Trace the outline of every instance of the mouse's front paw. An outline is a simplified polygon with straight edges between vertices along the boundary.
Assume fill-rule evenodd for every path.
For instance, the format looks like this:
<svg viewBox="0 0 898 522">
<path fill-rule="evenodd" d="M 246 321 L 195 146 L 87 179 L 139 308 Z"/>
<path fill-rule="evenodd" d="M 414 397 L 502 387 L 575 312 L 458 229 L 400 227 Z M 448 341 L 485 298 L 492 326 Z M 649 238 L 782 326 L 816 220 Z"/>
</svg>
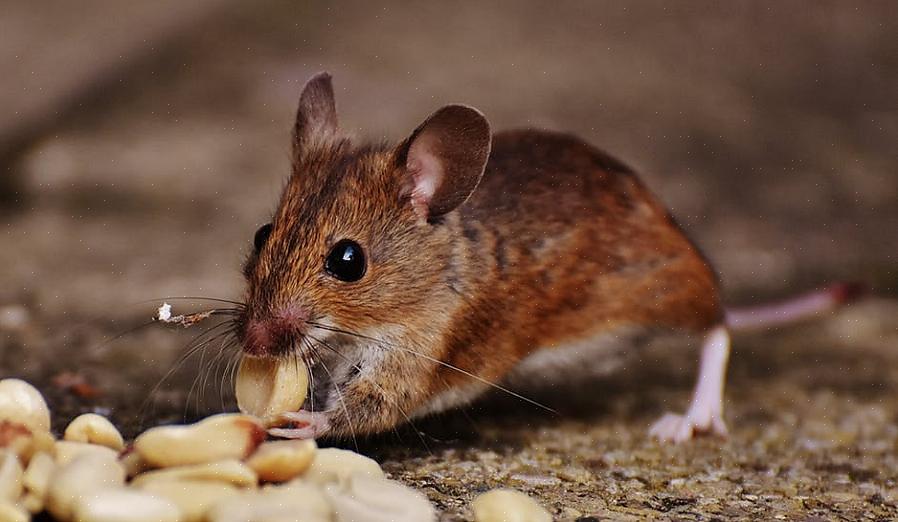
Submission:
<svg viewBox="0 0 898 522">
<path fill-rule="evenodd" d="M 681 443 L 690 440 L 697 435 L 710 434 L 726 437 L 728 433 L 726 426 L 720 415 L 707 413 L 701 414 L 690 412 L 684 415 L 667 413 L 652 425 L 649 431 L 649 435 L 663 442 Z"/>
<path fill-rule="evenodd" d="M 269 435 L 275 437 L 291 439 L 315 439 L 326 433 L 330 428 L 330 422 L 327 414 L 320 412 L 314 412 L 303 410 L 284 413 L 278 417 L 278 425 L 290 427 L 275 427 L 268 430 Z"/>
</svg>

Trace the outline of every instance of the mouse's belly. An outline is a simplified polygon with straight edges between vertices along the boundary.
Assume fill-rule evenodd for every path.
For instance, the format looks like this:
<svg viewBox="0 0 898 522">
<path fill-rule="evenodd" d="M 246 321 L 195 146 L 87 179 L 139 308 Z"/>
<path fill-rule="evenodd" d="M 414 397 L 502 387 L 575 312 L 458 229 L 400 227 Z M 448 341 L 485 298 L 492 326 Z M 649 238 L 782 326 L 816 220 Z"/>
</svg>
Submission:
<svg viewBox="0 0 898 522">
<path fill-rule="evenodd" d="M 605 332 L 582 339 L 542 348 L 534 351 L 515 366 L 504 379 L 502 383 L 513 389 L 524 391 L 551 388 L 563 383 L 586 380 L 590 378 L 605 376 L 619 369 L 626 359 L 623 352 L 633 346 L 635 339 L 644 329 L 632 327 L 621 327 L 609 332 Z"/>
<path fill-rule="evenodd" d="M 619 369 L 626 359 L 624 353 L 644 329 L 629 327 L 622 327 L 612 332 L 606 332 L 583 339 L 552 346 L 538 348 L 518 363 L 497 385 L 517 393 L 526 394 L 532 391 L 546 390 L 562 384 L 568 384 L 573 381 L 579 382 L 607 375 Z M 488 384 L 471 379 L 467 384 L 446 390 L 434 396 L 424 405 L 415 411 L 412 416 L 416 418 L 456 408 L 470 403 L 482 395 L 493 390 L 500 394 L 504 392 Z"/>
</svg>

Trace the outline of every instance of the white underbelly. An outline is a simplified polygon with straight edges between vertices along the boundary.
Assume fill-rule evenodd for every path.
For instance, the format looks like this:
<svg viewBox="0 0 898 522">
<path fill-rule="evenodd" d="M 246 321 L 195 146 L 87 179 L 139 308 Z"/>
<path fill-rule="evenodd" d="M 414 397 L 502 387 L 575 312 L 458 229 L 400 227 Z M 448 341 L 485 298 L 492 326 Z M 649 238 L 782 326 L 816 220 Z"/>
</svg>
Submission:
<svg viewBox="0 0 898 522">
<path fill-rule="evenodd" d="M 538 349 L 520 362 L 499 384 L 504 387 L 516 392 L 525 394 L 529 390 L 537 390 L 549 388 L 561 383 L 568 384 L 572 381 L 578 381 L 607 375 L 620 368 L 626 359 L 623 354 L 627 346 L 631 346 L 636 330 L 627 329 L 612 334 L 606 333 L 569 344 Z M 412 416 L 416 418 L 462 406 L 471 402 L 494 387 L 475 381 L 466 386 L 444 391 L 429 400 L 425 405 L 414 412 Z"/>
<path fill-rule="evenodd" d="M 604 333 L 593 337 L 567 344 L 539 349 L 520 362 L 505 379 L 505 384 L 514 389 L 523 391 L 553 387 L 561 383 L 568 384 L 572 381 L 578 381 L 607 375 L 619 369 L 626 360 L 624 354 L 633 343 L 633 337 L 637 332 L 627 329 L 612 334 Z"/>
</svg>

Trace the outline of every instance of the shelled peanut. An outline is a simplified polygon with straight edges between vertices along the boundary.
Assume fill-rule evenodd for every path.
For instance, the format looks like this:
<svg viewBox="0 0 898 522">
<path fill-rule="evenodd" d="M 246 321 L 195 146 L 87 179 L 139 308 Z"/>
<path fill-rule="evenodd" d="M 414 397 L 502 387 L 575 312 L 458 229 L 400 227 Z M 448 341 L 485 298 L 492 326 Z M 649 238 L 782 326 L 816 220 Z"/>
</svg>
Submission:
<svg viewBox="0 0 898 522">
<path fill-rule="evenodd" d="M 190 425 L 154 427 L 141 434 L 127 448 L 115 425 L 94 413 L 78 417 L 65 430 L 64 440 L 55 440 L 50 431 L 50 414 L 40 393 L 22 380 L 0 380 L 0 521 L 27 522 L 38 513 L 47 512 L 58 522 L 225 522 L 266 521 L 357 522 L 372 521 L 423 522 L 437 519 L 435 509 L 420 492 L 386 478 L 377 462 L 347 450 L 319 449 L 313 440 L 266 441 L 265 425 L 280 409 L 265 400 L 256 401 L 266 419 L 244 414 L 219 414 Z M 484 522 L 503 519 L 477 516 Z M 278 392 L 267 395 L 278 400 Z"/>
</svg>

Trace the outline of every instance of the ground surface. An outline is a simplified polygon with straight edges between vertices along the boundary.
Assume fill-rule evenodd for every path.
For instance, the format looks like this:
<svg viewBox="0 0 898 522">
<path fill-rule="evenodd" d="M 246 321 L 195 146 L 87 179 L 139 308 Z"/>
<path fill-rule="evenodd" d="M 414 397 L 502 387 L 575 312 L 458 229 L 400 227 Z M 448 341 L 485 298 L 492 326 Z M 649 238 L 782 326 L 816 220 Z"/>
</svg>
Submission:
<svg viewBox="0 0 898 522">
<path fill-rule="evenodd" d="M 69 2 L 4 2 L 2 50 L 4 129 L 38 129 L 38 139 L 0 173 L 0 374 L 27 377 L 49 395 L 58 427 L 83 410 L 106 411 L 131 434 L 146 426 L 219 411 L 232 405 L 213 344 L 158 385 L 193 335 L 154 326 L 112 339 L 149 319 L 160 297 L 177 295 L 240 298 L 239 266 L 256 226 L 266 221 L 287 170 L 287 136 L 300 85 L 316 70 L 334 73 L 342 125 L 363 135 L 399 139 L 438 105 L 461 101 L 480 107 L 498 128 L 530 125 L 576 132 L 635 166 L 717 265 L 732 302 L 754 302 L 841 279 L 863 279 L 880 295 L 819 321 L 761 334 L 736 335 L 727 398 L 730 440 L 705 439 L 682 447 L 663 447 L 645 439 L 646 426 L 666 409 L 686 407 L 695 366 L 696 351 L 684 343 L 656 343 L 632 356 L 621 372 L 540 397 L 560 412 L 553 416 L 501 397 L 441 419 L 363 444 L 393 476 L 424 489 L 450 520 L 465 519 L 470 498 L 482 490 L 507 484 L 532 494 L 562 519 L 603 518 L 848 520 L 898 518 L 898 269 L 898 110 L 893 93 L 898 92 L 898 6 L 893 3 L 768 3 L 723 7 L 716 3 L 555 3 L 549 11 L 539 2 L 457 6 L 331 2 L 318 6 L 292 2 L 231 3 L 210 1 L 207 17 L 192 12 L 189 26 L 163 30 L 174 19 L 106 0 L 89 0 L 74 8 Z M 71 108 L 55 94 L 70 74 L 95 67 L 108 78 Z M 16 126 L 45 105 L 52 108 L 38 125 Z M 71 392 L 79 377 L 91 385 Z"/>
</svg>

